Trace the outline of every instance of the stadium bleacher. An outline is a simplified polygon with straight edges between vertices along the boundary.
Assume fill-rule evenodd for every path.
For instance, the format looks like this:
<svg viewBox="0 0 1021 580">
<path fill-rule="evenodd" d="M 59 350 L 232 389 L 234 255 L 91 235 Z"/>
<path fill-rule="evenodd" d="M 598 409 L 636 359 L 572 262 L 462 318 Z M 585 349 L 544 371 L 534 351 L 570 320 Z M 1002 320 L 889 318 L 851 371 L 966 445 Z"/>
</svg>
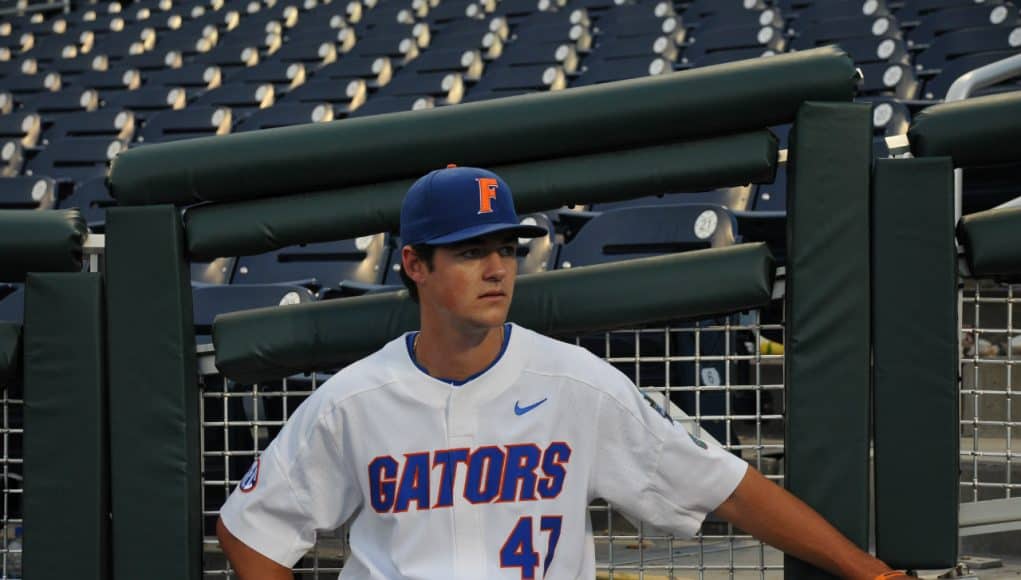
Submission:
<svg viewBox="0 0 1021 580">
<path fill-rule="evenodd" d="M 849 53 L 864 74 L 858 100 L 873 103 L 874 155 L 886 156 L 885 138 L 903 135 L 916 112 L 943 99 L 954 79 L 975 68 L 1021 52 L 1021 9 L 1010 0 L 933 0 L 317 0 L 144 0 L 136 2 L 71 2 L 36 11 L 1 3 L 7 14 L 0 21 L 0 208 L 33 211 L 79 207 L 93 232 L 103 232 L 105 208 L 116 205 L 103 180 L 110 160 L 122 151 L 156 143 L 460 104 L 543 91 L 557 91 L 836 44 Z M 774 183 L 698 193 L 671 194 L 527 216 L 550 227 L 551 237 L 529 241 L 519 253 L 522 273 L 765 239 L 782 262 L 786 172 L 781 166 Z M 259 306 L 333 299 L 399 286 L 399 241 L 388 231 L 375 236 L 285 249 L 257 256 L 228 256 L 192 267 L 198 341 L 207 342 L 214 315 Z M 965 183 L 965 211 L 984 210 L 1021 194 L 1017 171 L 968 171 Z M 21 320 L 23 292 L 17 285 L 0 286 L 0 320 Z M 1021 88 L 1015 80 L 980 91 L 982 95 Z M 785 148 L 787 126 L 773 129 Z M 702 352 L 740 348 L 720 343 Z M 692 345 L 676 345 L 673 352 L 691 353 Z"/>
</svg>

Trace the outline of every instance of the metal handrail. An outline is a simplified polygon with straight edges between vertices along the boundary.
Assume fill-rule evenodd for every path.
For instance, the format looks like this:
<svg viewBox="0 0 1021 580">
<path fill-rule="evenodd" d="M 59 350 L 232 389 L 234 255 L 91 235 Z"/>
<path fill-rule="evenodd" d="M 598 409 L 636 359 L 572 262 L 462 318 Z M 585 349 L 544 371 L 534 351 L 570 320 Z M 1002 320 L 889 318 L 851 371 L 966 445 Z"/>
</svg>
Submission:
<svg viewBox="0 0 1021 580">
<path fill-rule="evenodd" d="M 945 98 L 945 102 L 950 102 L 968 99 L 975 91 L 1021 75 L 1021 53 L 989 64 L 965 73 L 954 81 L 948 90 Z M 955 224 L 960 220 L 962 214 L 963 170 L 956 168 L 954 172 L 955 186 Z"/>
</svg>

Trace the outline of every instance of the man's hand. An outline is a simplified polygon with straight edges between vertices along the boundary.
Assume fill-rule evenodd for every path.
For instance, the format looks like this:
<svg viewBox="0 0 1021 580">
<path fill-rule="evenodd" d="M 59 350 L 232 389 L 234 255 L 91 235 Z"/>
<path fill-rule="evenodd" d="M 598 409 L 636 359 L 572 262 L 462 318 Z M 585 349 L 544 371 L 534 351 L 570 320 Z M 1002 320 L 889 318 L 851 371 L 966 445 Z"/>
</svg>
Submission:
<svg viewBox="0 0 1021 580">
<path fill-rule="evenodd" d="M 749 467 L 744 477 L 732 495 L 715 510 L 715 514 L 756 537 L 788 554 L 836 575 L 853 580 L 875 580 L 878 575 L 892 571 L 887 565 L 856 546 L 804 502 L 764 477 L 755 468 Z"/>
<path fill-rule="evenodd" d="M 292 571 L 254 550 L 242 542 L 231 533 L 223 523 L 222 519 L 218 519 L 216 529 L 218 539 L 223 550 L 240 580 L 293 580 Z"/>
</svg>

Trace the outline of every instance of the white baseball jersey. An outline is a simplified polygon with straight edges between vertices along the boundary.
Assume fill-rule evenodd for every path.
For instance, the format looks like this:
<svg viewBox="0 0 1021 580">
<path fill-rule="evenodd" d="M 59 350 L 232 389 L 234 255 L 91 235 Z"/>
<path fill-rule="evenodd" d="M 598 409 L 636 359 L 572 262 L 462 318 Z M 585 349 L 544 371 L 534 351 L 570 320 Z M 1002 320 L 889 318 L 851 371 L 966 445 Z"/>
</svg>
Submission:
<svg viewBox="0 0 1021 580">
<path fill-rule="evenodd" d="M 430 377 L 414 361 L 409 334 L 389 343 L 379 351 L 337 373 L 302 404 L 223 506 L 221 516 L 227 528 L 244 543 L 284 566 L 293 566 L 314 543 L 316 530 L 334 530 L 350 519 L 350 552 L 341 579 L 571 579 L 595 577 L 594 545 L 587 507 L 594 498 L 605 499 L 631 517 L 686 538 L 696 533 L 704 517 L 733 493 L 748 465 L 719 447 L 701 442 L 653 408 L 626 376 L 586 350 L 508 324 L 504 348 L 491 367 L 460 385 Z"/>
</svg>

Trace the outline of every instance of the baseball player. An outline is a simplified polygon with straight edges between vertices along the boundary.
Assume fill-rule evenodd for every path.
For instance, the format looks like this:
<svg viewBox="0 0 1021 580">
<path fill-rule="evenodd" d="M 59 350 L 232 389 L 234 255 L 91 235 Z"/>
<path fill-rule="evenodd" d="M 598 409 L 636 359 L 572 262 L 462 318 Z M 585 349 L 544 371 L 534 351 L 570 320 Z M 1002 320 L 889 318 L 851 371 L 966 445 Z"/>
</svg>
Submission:
<svg viewBox="0 0 1021 580">
<path fill-rule="evenodd" d="M 851 543 L 811 509 L 729 452 L 692 436 L 653 407 L 623 374 L 587 351 L 505 322 L 515 286 L 517 239 L 547 235 L 543 228 L 519 224 L 508 185 L 494 173 L 481 169 L 451 166 L 422 176 L 407 193 L 401 211 L 402 266 L 410 294 L 420 304 L 420 330 L 395 339 L 371 355 L 337 373 L 304 402 L 252 467 L 222 508 L 217 530 L 224 551 L 243 580 L 292 578 L 290 568 L 313 546 L 317 532 L 350 523 L 350 550 L 341 579 L 566 580 L 595 577 L 594 547 L 587 505 L 601 497 L 630 516 L 685 538 L 695 534 L 709 511 L 778 548 L 840 576 L 868 580 L 895 572 Z"/>
</svg>

